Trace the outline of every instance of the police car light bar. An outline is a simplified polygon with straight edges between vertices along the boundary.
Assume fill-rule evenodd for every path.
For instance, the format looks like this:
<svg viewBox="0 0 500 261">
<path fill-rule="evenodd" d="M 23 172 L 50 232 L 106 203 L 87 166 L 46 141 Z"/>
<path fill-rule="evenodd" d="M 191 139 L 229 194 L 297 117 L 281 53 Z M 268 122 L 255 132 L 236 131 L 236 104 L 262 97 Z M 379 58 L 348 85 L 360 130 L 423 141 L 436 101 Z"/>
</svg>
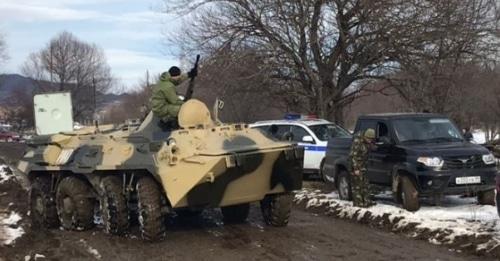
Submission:
<svg viewBox="0 0 500 261">
<path fill-rule="evenodd" d="M 303 120 L 318 119 L 317 115 L 311 114 L 307 115 L 301 114 L 291 113 L 287 113 L 286 115 L 285 113 L 284 119 L 289 120 Z"/>
</svg>

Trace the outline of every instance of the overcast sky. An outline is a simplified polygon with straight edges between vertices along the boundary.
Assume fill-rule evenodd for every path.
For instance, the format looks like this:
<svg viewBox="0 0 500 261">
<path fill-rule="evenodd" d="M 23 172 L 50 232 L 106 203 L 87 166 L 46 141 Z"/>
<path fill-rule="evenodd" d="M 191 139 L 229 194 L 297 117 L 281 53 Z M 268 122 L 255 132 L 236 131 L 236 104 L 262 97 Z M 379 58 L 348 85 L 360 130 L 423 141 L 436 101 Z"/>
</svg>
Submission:
<svg viewBox="0 0 500 261">
<path fill-rule="evenodd" d="M 156 11 L 161 4 L 161 0 L 143 0 L 139 1 L 125 0 L 0 0 L 0 32 L 6 37 L 10 59 L 1 73 L 20 73 L 20 68 L 30 53 L 37 51 L 44 47 L 52 37 L 64 30 L 71 32 L 80 39 L 101 46 L 104 50 L 113 73 L 120 81 L 122 85 L 132 88 L 145 73 L 147 69 L 153 74 L 159 73 L 178 63 L 177 59 L 170 54 L 176 50 L 166 46 L 162 32 L 166 26 L 176 28 L 175 24 L 179 24 L 179 19 L 166 16 Z"/>
</svg>

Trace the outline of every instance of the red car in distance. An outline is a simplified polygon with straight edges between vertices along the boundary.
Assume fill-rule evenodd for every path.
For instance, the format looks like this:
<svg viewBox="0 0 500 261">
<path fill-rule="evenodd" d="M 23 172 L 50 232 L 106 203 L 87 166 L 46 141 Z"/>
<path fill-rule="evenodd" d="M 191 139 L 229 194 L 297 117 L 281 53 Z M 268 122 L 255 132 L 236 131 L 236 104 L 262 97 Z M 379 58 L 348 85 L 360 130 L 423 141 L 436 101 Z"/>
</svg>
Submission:
<svg viewBox="0 0 500 261">
<path fill-rule="evenodd" d="M 18 142 L 20 141 L 20 137 L 19 134 L 4 129 L 0 129 L 0 141 L 9 142 Z"/>
</svg>

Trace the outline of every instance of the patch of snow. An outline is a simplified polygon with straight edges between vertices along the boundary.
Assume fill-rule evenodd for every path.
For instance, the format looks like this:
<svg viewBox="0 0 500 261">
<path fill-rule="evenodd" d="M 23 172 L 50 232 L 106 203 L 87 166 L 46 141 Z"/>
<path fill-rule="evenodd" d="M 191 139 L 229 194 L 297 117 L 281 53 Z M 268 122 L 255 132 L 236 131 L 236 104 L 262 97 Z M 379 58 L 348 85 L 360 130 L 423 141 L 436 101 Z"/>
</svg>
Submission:
<svg viewBox="0 0 500 261">
<path fill-rule="evenodd" d="M 13 172 L 10 169 L 7 165 L 0 165 L 0 184 L 1 184 L 13 178 L 14 178 Z"/>
<path fill-rule="evenodd" d="M 428 241 L 435 244 L 453 244 L 457 238 L 487 236 L 486 242 L 477 241 L 476 250 L 481 251 L 488 251 L 500 245 L 500 221 L 495 207 L 477 205 L 476 198 L 463 198 L 459 196 L 449 196 L 444 198 L 440 206 L 432 206 L 423 201 L 420 210 L 416 212 L 409 212 L 392 203 L 392 198 L 385 195 L 376 195 L 377 205 L 366 208 L 353 207 L 352 202 L 340 200 L 335 192 L 326 194 L 315 190 L 304 189 L 297 192 L 294 200 L 297 204 L 305 203 L 306 208 L 315 208 L 322 207 L 326 208 L 326 213 L 341 218 L 345 218 L 359 221 L 366 218 L 372 222 L 378 221 L 377 225 L 384 226 L 389 225 L 393 231 L 402 231 L 407 228 L 411 228 L 410 236 L 415 237 L 422 235 L 429 236 Z"/>
<path fill-rule="evenodd" d="M 44 259 L 47 258 L 43 255 L 39 254 L 35 254 L 34 259 L 36 260 L 40 259 Z"/>
<path fill-rule="evenodd" d="M 479 129 L 472 131 L 473 137 L 473 142 L 477 144 L 485 144 L 486 142 L 486 132 L 480 129 Z M 500 138 L 500 135 L 497 135 L 493 138 L 496 139 Z"/>
<path fill-rule="evenodd" d="M 89 245 L 84 239 L 80 239 L 80 241 L 84 246 L 89 254 L 93 255 L 95 259 L 100 260 L 102 257 L 98 251 L 98 250 Z"/>
<path fill-rule="evenodd" d="M 0 245 L 11 245 L 16 239 L 20 237 L 25 233 L 22 227 L 17 225 L 22 218 L 18 213 L 14 212 L 10 212 L 8 215 L 5 213 L 0 213 Z"/>
<path fill-rule="evenodd" d="M 89 246 L 88 245 L 87 251 L 91 254 L 97 259 L 101 259 L 102 258 L 100 254 L 97 250 L 98 249 L 93 248 Z"/>
<path fill-rule="evenodd" d="M 473 136 L 473 142 L 477 144 L 482 144 L 486 143 L 486 136 L 484 131 L 478 130 L 476 130 L 472 132 Z"/>
</svg>

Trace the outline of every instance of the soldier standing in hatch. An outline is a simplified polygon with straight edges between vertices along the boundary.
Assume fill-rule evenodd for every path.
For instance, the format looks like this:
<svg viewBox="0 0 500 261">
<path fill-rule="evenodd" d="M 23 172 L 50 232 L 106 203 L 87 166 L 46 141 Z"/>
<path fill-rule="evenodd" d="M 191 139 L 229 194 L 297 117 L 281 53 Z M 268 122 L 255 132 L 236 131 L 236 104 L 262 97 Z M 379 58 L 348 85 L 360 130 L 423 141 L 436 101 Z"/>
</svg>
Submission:
<svg viewBox="0 0 500 261">
<path fill-rule="evenodd" d="M 187 75 L 181 73 L 181 71 L 177 66 L 173 66 L 166 72 L 162 73 L 159 82 L 154 86 L 151 99 L 151 107 L 154 114 L 157 117 L 161 120 L 163 127 L 170 128 L 176 128 L 177 124 L 177 118 L 180 108 L 184 102 L 183 100 L 178 97 L 175 87 L 179 85 L 188 78 L 194 78 L 197 74 L 197 69 L 195 68 L 189 71 Z"/>
<path fill-rule="evenodd" d="M 364 207 L 368 207 L 376 204 L 369 198 L 371 197 L 369 181 L 366 176 L 369 152 L 374 149 L 375 131 L 372 129 L 368 129 L 363 133 L 359 132 L 354 137 L 349 157 L 351 165 L 351 186 L 353 202 L 353 206 Z"/>
</svg>

